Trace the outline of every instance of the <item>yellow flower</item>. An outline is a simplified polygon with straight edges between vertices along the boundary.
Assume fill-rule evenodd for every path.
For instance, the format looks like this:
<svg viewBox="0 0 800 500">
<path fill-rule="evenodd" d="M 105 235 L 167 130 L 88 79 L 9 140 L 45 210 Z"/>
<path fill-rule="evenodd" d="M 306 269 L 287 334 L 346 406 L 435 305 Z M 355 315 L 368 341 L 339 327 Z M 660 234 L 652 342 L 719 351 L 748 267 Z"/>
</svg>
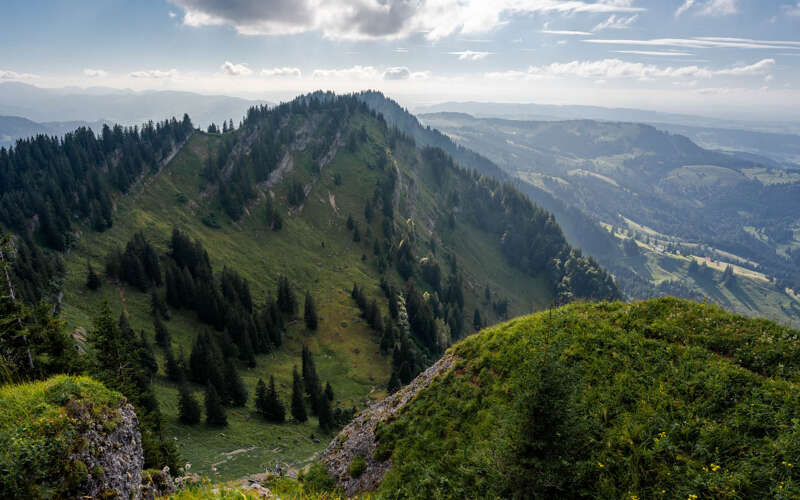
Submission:
<svg viewBox="0 0 800 500">
<path fill-rule="evenodd" d="M 695 500 L 699 497 L 695 494 L 689 494 L 688 499 L 689 500 Z"/>
<path fill-rule="evenodd" d="M 710 466 L 711 470 L 715 472 L 720 469 L 720 466 L 712 463 Z"/>
<path fill-rule="evenodd" d="M 597 462 L 597 465 L 601 468 L 605 467 L 604 466 L 604 464 L 600 462 Z"/>
</svg>

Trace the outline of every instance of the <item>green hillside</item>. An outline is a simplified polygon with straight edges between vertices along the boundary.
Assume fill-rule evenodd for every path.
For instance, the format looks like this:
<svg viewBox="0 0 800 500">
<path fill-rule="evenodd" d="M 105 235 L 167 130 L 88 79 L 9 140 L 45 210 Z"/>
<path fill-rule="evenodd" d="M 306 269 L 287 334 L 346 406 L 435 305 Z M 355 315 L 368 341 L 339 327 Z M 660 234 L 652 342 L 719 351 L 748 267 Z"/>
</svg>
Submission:
<svg viewBox="0 0 800 500">
<path fill-rule="evenodd" d="M 732 315 L 718 308 L 666 297 L 638 303 L 575 304 L 506 322 L 470 337 L 449 349 L 456 361 L 392 419 L 377 426 L 375 460 L 392 460 L 377 493 L 384 498 L 756 498 L 796 498 L 800 493 L 796 460 L 800 446 L 797 423 L 800 416 L 800 374 L 798 332 L 769 322 Z"/>
<path fill-rule="evenodd" d="M 192 463 L 191 471 L 225 480 L 261 471 L 279 461 L 297 469 L 312 461 L 325 444 L 331 426 L 342 426 L 349 410 L 363 408 L 429 365 L 454 341 L 487 324 L 577 298 L 606 299 L 620 296 L 612 280 L 595 262 L 569 247 L 554 218 L 509 186 L 460 167 L 441 150 L 420 146 L 354 97 L 316 93 L 273 108 L 251 108 L 239 128 L 209 134 L 191 129 L 189 118 L 136 129 L 105 129 L 97 137 L 82 129 L 59 144 L 41 136 L 0 155 L 8 181 L 0 199 L 0 221 L 16 230 L 19 260 L 12 262 L 12 278 L 27 300 L 57 295 L 60 317 L 86 356 L 83 365 L 146 411 L 145 465 L 159 468 L 175 445 L 182 463 Z M 329 382 L 335 398 L 330 403 L 338 422 L 269 423 L 255 411 L 253 392 L 259 379 L 274 377 L 278 394 L 289 414 L 293 366 L 300 370 L 303 347 L 308 346 L 317 375 L 302 375 L 311 408 L 316 412 L 316 392 Z M 227 405 L 227 427 L 179 424 L 179 371 L 190 379 L 189 392 L 203 405 L 204 384 L 217 387 Z M 119 362 L 97 347 L 101 330 L 124 352 Z M 302 320 L 306 295 L 316 303 L 317 329 Z M 281 307 L 280 280 L 285 279 L 296 307 Z M 43 194 L 26 188 L 48 175 L 54 180 Z M 235 396 L 237 371 L 249 396 L 245 405 Z M 202 338 L 209 338 L 208 357 L 194 359 Z M 205 377 L 225 372 L 224 389 Z M 169 333 L 156 336 L 156 315 Z M 178 360 L 177 369 L 168 374 L 169 355 Z M 17 353 L 22 366 L 27 346 L 19 344 Z M 24 367 L 12 366 L 12 379 L 24 373 Z M 152 313 L 152 296 L 164 311 Z M 90 288 L 88 267 L 98 278 Z"/>
</svg>

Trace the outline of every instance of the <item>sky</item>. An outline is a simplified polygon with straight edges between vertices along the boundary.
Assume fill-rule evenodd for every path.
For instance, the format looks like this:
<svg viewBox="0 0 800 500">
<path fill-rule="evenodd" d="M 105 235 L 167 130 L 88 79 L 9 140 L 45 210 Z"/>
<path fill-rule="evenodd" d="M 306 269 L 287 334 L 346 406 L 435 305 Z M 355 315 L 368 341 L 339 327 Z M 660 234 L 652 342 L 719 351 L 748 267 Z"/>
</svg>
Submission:
<svg viewBox="0 0 800 500">
<path fill-rule="evenodd" d="M 283 101 L 301 93 L 321 88 L 342 92 L 378 88 L 408 107 L 447 101 L 529 102 L 629 107 L 733 118 L 800 121 L 800 0 L 126 0 L 3 0 L 0 21 L 0 81 L 19 81 L 43 87 L 105 87 L 150 90 L 170 89 Z"/>
</svg>

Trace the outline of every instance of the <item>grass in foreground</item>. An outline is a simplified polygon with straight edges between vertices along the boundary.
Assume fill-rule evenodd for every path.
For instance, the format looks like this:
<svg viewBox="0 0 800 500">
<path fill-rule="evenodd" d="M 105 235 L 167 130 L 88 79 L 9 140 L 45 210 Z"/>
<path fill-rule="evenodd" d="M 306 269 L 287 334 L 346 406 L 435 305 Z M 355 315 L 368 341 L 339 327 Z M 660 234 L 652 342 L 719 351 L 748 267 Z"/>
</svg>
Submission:
<svg viewBox="0 0 800 500">
<path fill-rule="evenodd" d="M 470 337 L 451 349 L 460 359 L 452 370 L 423 391 L 397 419 L 379 428 L 377 453 L 394 463 L 377 492 L 383 498 L 539 497 L 544 498 L 798 498 L 800 494 L 800 385 L 800 333 L 770 322 L 731 315 L 718 308 L 674 299 L 661 299 L 635 303 L 577 304 L 511 321 Z"/>
</svg>

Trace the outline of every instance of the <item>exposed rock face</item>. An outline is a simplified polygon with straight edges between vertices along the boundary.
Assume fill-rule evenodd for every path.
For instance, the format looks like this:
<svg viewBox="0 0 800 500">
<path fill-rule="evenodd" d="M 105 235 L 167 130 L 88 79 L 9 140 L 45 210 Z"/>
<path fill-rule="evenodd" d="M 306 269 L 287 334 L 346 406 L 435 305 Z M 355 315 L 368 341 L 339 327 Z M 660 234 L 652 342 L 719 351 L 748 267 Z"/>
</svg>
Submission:
<svg viewBox="0 0 800 500">
<path fill-rule="evenodd" d="M 453 355 L 447 354 L 432 366 L 420 374 L 409 384 L 390 396 L 366 409 L 355 417 L 353 421 L 342 430 L 322 454 L 322 462 L 331 474 L 336 477 L 339 485 L 348 497 L 362 491 L 370 491 L 376 489 L 385 474 L 391 467 L 391 460 L 379 461 L 373 457 L 377 444 L 375 440 L 375 431 L 378 424 L 392 418 L 422 390 L 430 384 L 438 375 L 449 371 L 456 359 Z M 361 474 L 354 478 L 350 474 L 350 465 L 355 457 L 362 457 L 367 465 Z"/>
<path fill-rule="evenodd" d="M 138 429 L 138 418 L 132 406 L 126 403 L 104 421 L 92 421 L 83 437 L 87 441 L 81 452 L 70 457 L 72 461 L 81 460 L 89 470 L 83 493 L 84 497 L 97 498 L 116 494 L 117 498 L 141 498 L 140 487 L 142 481 L 143 453 L 140 433 Z"/>
</svg>

